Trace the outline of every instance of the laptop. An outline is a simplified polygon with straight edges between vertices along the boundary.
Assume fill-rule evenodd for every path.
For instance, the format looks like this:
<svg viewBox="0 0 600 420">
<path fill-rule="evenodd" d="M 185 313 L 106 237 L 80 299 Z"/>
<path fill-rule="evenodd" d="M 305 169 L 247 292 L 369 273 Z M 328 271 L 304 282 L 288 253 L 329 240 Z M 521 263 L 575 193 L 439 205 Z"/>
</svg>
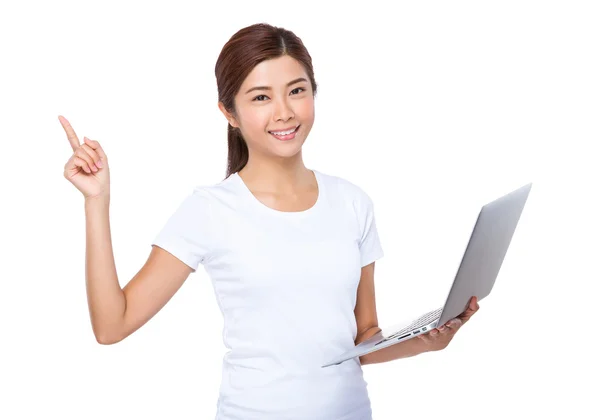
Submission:
<svg viewBox="0 0 600 420">
<path fill-rule="evenodd" d="M 407 325 L 397 325 L 384 329 L 351 349 L 326 363 L 322 367 L 337 365 L 356 357 L 371 353 L 426 333 L 456 317 L 465 311 L 472 296 L 477 296 L 478 303 L 491 292 L 533 184 L 529 183 L 483 206 L 480 211 L 448 295 L 443 306 L 422 315 Z"/>
</svg>

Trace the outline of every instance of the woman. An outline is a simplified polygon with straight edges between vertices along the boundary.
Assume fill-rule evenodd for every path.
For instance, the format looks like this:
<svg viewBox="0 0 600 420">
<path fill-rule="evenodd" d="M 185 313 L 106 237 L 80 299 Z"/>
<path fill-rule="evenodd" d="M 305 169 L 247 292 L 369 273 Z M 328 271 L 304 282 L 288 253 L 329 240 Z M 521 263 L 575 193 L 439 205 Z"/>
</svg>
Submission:
<svg viewBox="0 0 600 420">
<path fill-rule="evenodd" d="M 228 122 L 228 165 L 226 178 L 218 184 L 199 186 L 185 199 L 156 236 L 148 261 L 123 289 L 119 288 L 110 238 L 108 207 L 110 194 L 108 161 L 99 143 L 85 137 L 81 145 L 68 121 L 60 117 L 74 152 L 65 167 L 65 175 L 85 196 L 87 239 L 87 290 L 93 330 L 100 344 L 117 343 L 138 329 L 160 310 L 201 262 L 210 276 L 224 320 L 223 340 L 229 350 L 224 357 L 216 419 L 292 419 L 363 420 L 371 418 L 371 408 L 361 364 L 387 361 L 445 347 L 459 326 L 477 310 L 476 302 L 462 315 L 438 330 L 397 345 L 324 369 L 322 364 L 378 332 L 373 278 L 375 261 L 383 256 L 375 221 L 373 203 L 361 188 L 342 178 L 305 168 L 301 150 L 314 122 L 314 99 L 317 89 L 310 56 L 300 39 L 289 31 L 262 23 L 241 29 L 225 45 L 215 65 L 220 109 Z"/>
</svg>

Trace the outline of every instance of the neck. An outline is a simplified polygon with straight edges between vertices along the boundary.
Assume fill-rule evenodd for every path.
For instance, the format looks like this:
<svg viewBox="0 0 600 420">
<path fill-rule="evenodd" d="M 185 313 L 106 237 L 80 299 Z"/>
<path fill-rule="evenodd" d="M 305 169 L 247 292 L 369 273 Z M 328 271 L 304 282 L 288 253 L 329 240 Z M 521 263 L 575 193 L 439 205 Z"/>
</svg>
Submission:
<svg viewBox="0 0 600 420">
<path fill-rule="evenodd" d="M 285 162 L 261 161 L 261 162 L 249 160 L 245 167 L 237 173 L 244 181 L 249 188 L 256 191 L 266 192 L 284 195 L 289 194 L 294 194 L 299 190 L 303 190 L 314 185 L 314 179 L 312 171 L 306 168 L 301 159 L 296 160 L 295 163 L 290 164 L 289 160 Z"/>
</svg>

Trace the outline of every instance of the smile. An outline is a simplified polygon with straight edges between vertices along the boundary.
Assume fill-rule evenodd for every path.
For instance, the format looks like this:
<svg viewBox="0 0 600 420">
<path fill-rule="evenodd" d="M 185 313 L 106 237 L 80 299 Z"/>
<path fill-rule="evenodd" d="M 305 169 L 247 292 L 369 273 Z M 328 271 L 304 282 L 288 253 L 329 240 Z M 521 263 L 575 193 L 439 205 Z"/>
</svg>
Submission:
<svg viewBox="0 0 600 420">
<path fill-rule="evenodd" d="M 294 139 L 298 130 L 300 126 L 301 125 L 299 125 L 294 128 L 288 130 L 280 131 L 269 131 L 269 135 L 270 134 L 279 140 L 283 141 L 290 140 Z"/>
</svg>

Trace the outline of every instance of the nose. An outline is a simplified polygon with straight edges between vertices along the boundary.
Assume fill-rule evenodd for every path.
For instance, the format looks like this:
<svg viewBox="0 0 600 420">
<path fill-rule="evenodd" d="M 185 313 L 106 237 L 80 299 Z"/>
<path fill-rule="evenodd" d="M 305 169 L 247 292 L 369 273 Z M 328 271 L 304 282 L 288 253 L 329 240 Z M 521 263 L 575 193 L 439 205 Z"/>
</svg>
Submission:
<svg viewBox="0 0 600 420">
<path fill-rule="evenodd" d="M 286 99 L 281 99 L 276 102 L 274 113 L 274 120 L 277 121 L 281 120 L 286 121 L 295 117 L 293 110 L 288 103 Z"/>
</svg>

